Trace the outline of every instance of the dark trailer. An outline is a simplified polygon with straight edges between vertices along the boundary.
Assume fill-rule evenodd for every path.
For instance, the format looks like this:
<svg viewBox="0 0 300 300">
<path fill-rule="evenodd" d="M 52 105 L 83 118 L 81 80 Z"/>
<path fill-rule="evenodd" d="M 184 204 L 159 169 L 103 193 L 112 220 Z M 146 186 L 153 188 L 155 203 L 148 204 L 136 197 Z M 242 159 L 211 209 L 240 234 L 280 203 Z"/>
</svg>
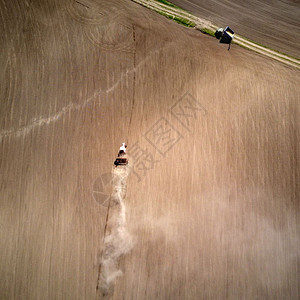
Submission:
<svg viewBox="0 0 300 300">
<path fill-rule="evenodd" d="M 220 43 L 229 44 L 228 50 L 230 49 L 230 45 L 232 40 L 234 36 L 234 32 L 228 25 L 223 31 L 223 28 L 218 29 L 215 33 L 216 38 L 219 39 L 220 39 Z"/>
</svg>

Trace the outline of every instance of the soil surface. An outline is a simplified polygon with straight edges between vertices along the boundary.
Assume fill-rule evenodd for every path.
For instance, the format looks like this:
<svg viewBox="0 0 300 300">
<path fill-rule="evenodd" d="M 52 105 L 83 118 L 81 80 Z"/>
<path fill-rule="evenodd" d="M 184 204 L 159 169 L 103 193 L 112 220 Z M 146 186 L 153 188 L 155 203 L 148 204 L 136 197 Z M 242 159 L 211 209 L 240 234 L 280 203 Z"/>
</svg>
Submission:
<svg viewBox="0 0 300 300">
<path fill-rule="evenodd" d="M 249 1 L 234 0 L 228 1 L 210 0 L 212 1 L 198 0 L 172 0 L 171 2 L 200 17 L 206 18 L 222 27 L 229 26 L 237 33 L 271 48 L 300 59 L 300 8 L 299 1 L 292 0 L 280 1 L 263 1 L 259 0 Z"/>
<path fill-rule="evenodd" d="M 298 70 L 234 45 L 227 52 L 227 45 L 220 45 L 216 40 L 193 29 L 189 29 L 128 0 L 32 1 L 0 1 L 1 22 L 0 125 L 0 299 L 162 299 L 299 299 L 299 214 L 300 74 Z M 103 253 L 109 257 L 109 247 L 104 242 L 110 229 L 120 237 L 111 247 L 118 252 L 114 257 L 118 271 L 106 277 L 109 287 L 104 293 L 99 284 Z M 127 142 L 129 165 L 121 166 L 131 172 L 125 180 L 120 179 L 122 202 L 118 202 L 118 188 L 112 180 L 112 166 L 122 142 Z M 110 208 L 119 204 L 118 212 L 122 218 L 121 228 L 117 212 L 111 220 Z"/>
</svg>

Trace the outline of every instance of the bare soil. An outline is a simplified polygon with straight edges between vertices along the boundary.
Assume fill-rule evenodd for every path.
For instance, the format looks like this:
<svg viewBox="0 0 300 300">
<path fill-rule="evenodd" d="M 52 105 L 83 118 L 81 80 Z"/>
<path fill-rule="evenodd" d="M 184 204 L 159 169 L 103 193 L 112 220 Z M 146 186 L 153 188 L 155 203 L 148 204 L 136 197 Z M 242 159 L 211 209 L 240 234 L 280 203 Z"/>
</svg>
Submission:
<svg viewBox="0 0 300 300">
<path fill-rule="evenodd" d="M 0 1 L 1 82 L 0 177 L 1 189 L 0 208 L 0 299 L 7 299 L 240 299 L 299 299 L 299 200 L 300 74 L 298 70 L 233 45 L 230 51 L 212 39 L 195 30 L 185 28 L 128 0 L 94 1 L 54 1 Z M 124 198 L 127 230 L 133 241 L 133 248 L 118 260 L 118 267 L 121 272 L 106 297 L 97 289 L 101 262 L 103 257 L 105 229 L 110 220 L 108 210 L 112 189 L 111 170 L 120 146 L 124 140 L 128 145 L 129 169 Z"/>
</svg>

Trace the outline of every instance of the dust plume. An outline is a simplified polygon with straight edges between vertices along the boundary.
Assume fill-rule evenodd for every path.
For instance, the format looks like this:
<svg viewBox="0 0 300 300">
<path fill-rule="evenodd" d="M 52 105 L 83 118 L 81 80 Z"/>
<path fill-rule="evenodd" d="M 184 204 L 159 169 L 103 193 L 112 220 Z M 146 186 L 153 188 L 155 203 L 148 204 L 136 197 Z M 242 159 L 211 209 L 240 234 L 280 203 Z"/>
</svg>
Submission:
<svg viewBox="0 0 300 300">
<path fill-rule="evenodd" d="M 107 296 L 113 292 L 114 285 L 117 278 L 122 275 L 122 271 L 120 270 L 118 265 L 120 258 L 131 250 L 133 246 L 133 240 L 126 228 L 126 208 L 124 202 L 126 191 L 126 182 L 129 172 L 129 166 L 124 167 L 114 167 L 112 174 L 112 183 L 113 189 L 108 210 L 107 221 L 104 237 L 104 246 L 101 259 L 99 279 L 98 286 L 103 296 Z"/>
</svg>

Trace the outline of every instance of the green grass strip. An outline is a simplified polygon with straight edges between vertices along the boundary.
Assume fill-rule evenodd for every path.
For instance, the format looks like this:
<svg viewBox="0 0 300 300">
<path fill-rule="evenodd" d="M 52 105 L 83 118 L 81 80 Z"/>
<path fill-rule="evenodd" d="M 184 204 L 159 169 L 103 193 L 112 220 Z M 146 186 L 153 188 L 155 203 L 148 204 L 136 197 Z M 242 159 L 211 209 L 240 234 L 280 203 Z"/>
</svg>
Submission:
<svg viewBox="0 0 300 300">
<path fill-rule="evenodd" d="M 215 36 L 215 32 L 210 29 L 206 28 L 201 28 L 200 31 L 205 34 L 207 34 L 214 37 Z"/>
<path fill-rule="evenodd" d="M 171 3 L 166 0 L 154 0 L 156 1 L 164 4 L 174 8 L 182 10 L 183 9 L 177 6 L 172 3 Z"/>
<path fill-rule="evenodd" d="M 178 23 L 187 27 L 195 27 L 196 25 L 195 23 L 184 18 L 179 17 L 170 15 L 161 11 L 156 11 L 160 14 L 168 18 L 177 22 Z"/>
</svg>

